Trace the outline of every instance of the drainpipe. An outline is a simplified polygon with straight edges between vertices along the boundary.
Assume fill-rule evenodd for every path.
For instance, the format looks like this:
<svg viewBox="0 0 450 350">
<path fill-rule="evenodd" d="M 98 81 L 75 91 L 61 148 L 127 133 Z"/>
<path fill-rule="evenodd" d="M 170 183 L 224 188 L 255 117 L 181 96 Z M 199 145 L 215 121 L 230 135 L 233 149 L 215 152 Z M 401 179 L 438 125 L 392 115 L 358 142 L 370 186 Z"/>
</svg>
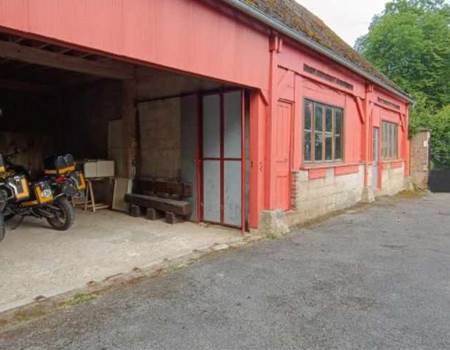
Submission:
<svg viewBox="0 0 450 350">
<path fill-rule="evenodd" d="M 276 113 L 277 93 L 277 82 L 278 60 L 278 53 L 280 52 L 282 43 L 280 38 L 276 32 L 272 32 L 269 41 L 270 60 L 269 83 L 269 114 L 266 123 L 266 155 L 267 159 L 265 176 L 268 184 L 268 188 L 265 192 L 265 209 L 275 209 L 274 204 L 275 177 L 273 159 L 273 143 L 275 130 L 273 124 L 274 117 Z"/>
<path fill-rule="evenodd" d="M 374 192 L 369 183 L 369 171 L 371 166 L 370 149 L 372 148 L 371 143 L 373 137 L 372 130 L 373 125 L 372 110 L 372 102 L 371 100 L 374 88 L 372 84 L 367 84 L 366 86 L 364 106 L 365 121 L 364 126 L 364 164 L 364 187 L 363 202 L 372 202 L 374 199 Z M 379 150 L 372 150 L 372 155 L 373 157 L 373 152 L 377 152 Z"/>
</svg>

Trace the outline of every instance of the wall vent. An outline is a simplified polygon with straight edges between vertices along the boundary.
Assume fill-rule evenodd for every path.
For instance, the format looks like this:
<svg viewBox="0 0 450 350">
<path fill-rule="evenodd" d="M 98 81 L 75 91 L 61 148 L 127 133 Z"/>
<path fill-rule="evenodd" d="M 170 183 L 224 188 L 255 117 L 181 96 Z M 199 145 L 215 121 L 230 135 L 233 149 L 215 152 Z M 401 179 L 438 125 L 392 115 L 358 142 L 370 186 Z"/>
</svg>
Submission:
<svg viewBox="0 0 450 350">
<path fill-rule="evenodd" d="M 380 97 L 378 97 L 378 102 L 385 105 L 389 106 L 395 109 L 400 110 L 400 106 L 392 102 L 387 100 Z"/>
<path fill-rule="evenodd" d="M 304 71 L 308 73 L 312 74 L 324 80 L 331 82 L 347 89 L 351 90 L 355 89 L 353 85 L 347 82 L 336 77 L 319 70 L 306 64 L 304 64 Z"/>
</svg>

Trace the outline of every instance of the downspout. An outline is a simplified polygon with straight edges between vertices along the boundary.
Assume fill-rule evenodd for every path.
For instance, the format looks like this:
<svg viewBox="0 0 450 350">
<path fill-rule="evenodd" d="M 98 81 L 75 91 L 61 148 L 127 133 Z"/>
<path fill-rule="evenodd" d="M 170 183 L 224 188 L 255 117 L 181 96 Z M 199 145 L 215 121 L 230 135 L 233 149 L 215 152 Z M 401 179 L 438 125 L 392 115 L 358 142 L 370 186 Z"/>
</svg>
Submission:
<svg viewBox="0 0 450 350">
<path fill-rule="evenodd" d="M 265 147 L 266 151 L 266 167 L 265 176 L 266 180 L 269 185 L 267 190 L 265 192 L 265 209 L 274 209 L 273 200 L 274 196 L 275 184 L 273 157 L 273 146 L 274 134 L 273 121 L 276 113 L 277 93 L 277 83 L 278 54 L 281 48 L 281 40 L 277 33 L 271 33 L 269 40 L 270 63 L 269 80 L 269 114 L 267 115 L 266 126 L 266 143 Z"/>
<path fill-rule="evenodd" d="M 371 102 L 373 91 L 373 85 L 367 84 L 365 89 L 364 112 L 364 135 L 363 146 L 364 150 L 363 153 L 364 175 L 364 181 L 363 202 L 372 202 L 374 199 L 374 195 L 375 191 L 372 190 L 371 185 L 368 180 L 370 167 L 371 167 L 370 150 L 372 147 L 371 143 L 373 138 L 372 131 L 373 123 L 372 102 Z M 378 152 L 378 150 L 372 150 L 372 159 L 373 157 L 373 152 Z M 376 184 L 378 184 L 378 179 L 376 179 Z"/>
</svg>

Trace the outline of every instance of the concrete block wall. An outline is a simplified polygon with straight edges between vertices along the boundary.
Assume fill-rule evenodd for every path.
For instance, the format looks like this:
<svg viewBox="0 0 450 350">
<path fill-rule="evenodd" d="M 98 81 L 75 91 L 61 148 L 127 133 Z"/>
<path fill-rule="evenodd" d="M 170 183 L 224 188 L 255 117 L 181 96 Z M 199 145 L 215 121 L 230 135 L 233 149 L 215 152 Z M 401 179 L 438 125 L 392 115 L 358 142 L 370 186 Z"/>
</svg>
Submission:
<svg viewBox="0 0 450 350">
<path fill-rule="evenodd" d="M 393 167 L 392 164 L 385 164 L 382 171 L 381 190 L 377 192 L 377 196 L 390 195 L 394 195 L 405 189 L 405 182 L 406 180 L 404 174 L 404 164 L 400 164 L 402 165 Z"/>
<path fill-rule="evenodd" d="M 142 103 L 138 104 L 139 116 L 140 159 L 139 176 L 148 176 L 160 178 L 176 179 L 180 179 L 181 161 L 181 98 L 172 98 Z"/>
<path fill-rule="evenodd" d="M 292 180 L 292 209 L 286 216 L 288 225 L 291 226 L 297 225 L 335 211 L 347 208 L 361 201 L 364 187 L 364 165 L 359 165 L 356 172 L 347 174 L 337 175 L 334 168 L 327 169 L 325 176 L 317 179 L 310 179 L 309 171 L 303 170 L 293 173 Z"/>
</svg>

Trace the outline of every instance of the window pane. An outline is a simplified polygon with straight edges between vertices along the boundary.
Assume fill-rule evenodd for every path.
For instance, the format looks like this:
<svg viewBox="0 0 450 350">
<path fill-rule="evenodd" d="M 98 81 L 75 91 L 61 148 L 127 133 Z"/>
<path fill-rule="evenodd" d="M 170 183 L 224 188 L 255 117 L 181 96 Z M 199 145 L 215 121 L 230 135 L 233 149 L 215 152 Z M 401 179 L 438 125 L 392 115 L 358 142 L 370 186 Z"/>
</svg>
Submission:
<svg viewBox="0 0 450 350">
<path fill-rule="evenodd" d="M 398 127 L 399 126 L 395 125 L 394 131 L 394 157 L 397 158 L 398 158 Z"/>
<path fill-rule="evenodd" d="M 323 110 L 321 106 L 317 105 L 316 104 L 315 111 L 315 131 L 322 131 L 323 129 Z"/>
<path fill-rule="evenodd" d="M 325 120 L 326 126 L 326 131 L 331 132 L 332 130 L 332 110 L 331 108 L 327 108 L 326 111 L 326 122 Z"/>
<path fill-rule="evenodd" d="M 342 158 L 342 152 L 341 148 L 342 148 L 341 136 L 335 136 L 335 159 L 337 160 Z"/>
<path fill-rule="evenodd" d="M 305 111 L 304 118 L 305 116 L 304 125 L 304 129 L 307 130 L 311 130 L 311 126 L 312 110 L 313 106 L 312 102 L 308 101 L 306 101 L 305 104 Z"/>
<path fill-rule="evenodd" d="M 304 136 L 304 160 L 306 161 L 310 161 L 311 159 L 311 131 L 305 131 Z"/>
<path fill-rule="evenodd" d="M 332 133 L 326 133 L 325 142 L 325 160 L 332 160 L 332 142 L 333 138 L 332 137 Z"/>
<path fill-rule="evenodd" d="M 315 160 L 322 160 L 322 152 L 323 140 L 323 136 L 322 132 L 315 132 Z"/>
<path fill-rule="evenodd" d="M 303 149 L 304 161 L 331 161 L 335 159 L 342 159 L 343 148 L 342 144 L 343 136 L 343 109 L 334 107 L 305 99 L 304 106 L 304 140 Z"/>
<path fill-rule="evenodd" d="M 392 124 L 388 124 L 388 157 L 391 158 L 392 158 L 393 154 L 393 144 L 392 139 L 393 141 L 393 135 L 392 130 L 393 132 Z"/>
<path fill-rule="evenodd" d="M 339 135 L 343 134 L 342 133 L 342 110 L 338 109 L 336 109 L 335 112 L 335 133 Z"/>
<path fill-rule="evenodd" d="M 382 159 L 394 159 L 398 158 L 398 147 L 399 149 L 398 140 L 398 125 L 390 122 L 382 122 L 382 146 L 381 144 L 382 152 Z"/>
</svg>

